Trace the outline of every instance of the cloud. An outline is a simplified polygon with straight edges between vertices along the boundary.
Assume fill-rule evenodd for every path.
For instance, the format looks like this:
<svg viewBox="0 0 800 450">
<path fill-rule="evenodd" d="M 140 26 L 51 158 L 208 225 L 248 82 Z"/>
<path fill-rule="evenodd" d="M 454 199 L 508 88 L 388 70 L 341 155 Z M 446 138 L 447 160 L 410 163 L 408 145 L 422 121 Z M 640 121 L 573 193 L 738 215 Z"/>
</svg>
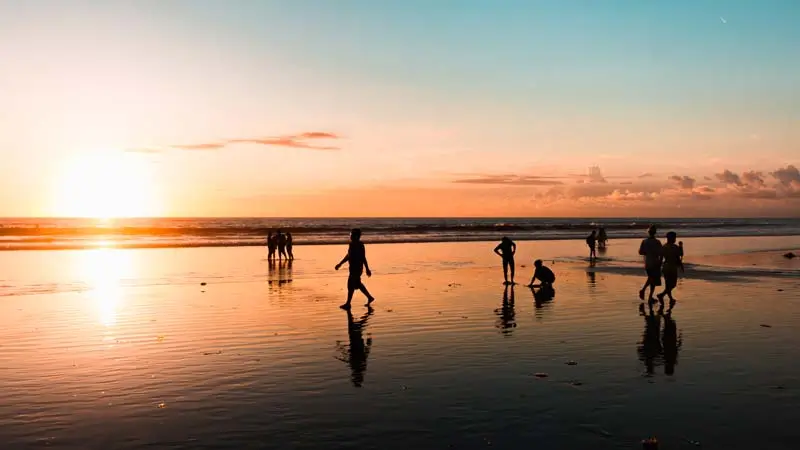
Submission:
<svg viewBox="0 0 800 450">
<path fill-rule="evenodd" d="M 743 172 L 740 178 L 744 184 L 752 186 L 756 186 L 763 187 L 765 184 L 764 177 L 762 172 L 753 171 Z"/>
<path fill-rule="evenodd" d="M 789 165 L 785 168 L 780 168 L 775 171 L 770 173 L 773 177 L 777 179 L 781 184 L 785 186 L 789 186 L 795 184 L 800 184 L 800 171 L 795 165 Z"/>
<path fill-rule="evenodd" d="M 552 177 L 544 177 L 520 175 L 482 175 L 477 177 L 457 179 L 452 181 L 452 183 L 461 184 L 499 185 L 535 186 L 548 186 L 561 185 L 564 183 Z"/>
<path fill-rule="evenodd" d="M 168 147 L 179 150 L 217 150 L 225 147 L 225 143 L 214 142 L 214 143 L 189 144 L 177 145 L 172 145 Z"/>
<path fill-rule="evenodd" d="M 638 176 L 637 178 L 649 178 L 655 176 L 651 173 L 649 171 Z"/>
<path fill-rule="evenodd" d="M 727 184 L 739 186 L 742 185 L 741 178 L 737 174 L 730 171 L 726 169 L 721 173 L 715 174 L 715 177 L 720 181 Z"/>
<path fill-rule="evenodd" d="M 669 177 L 669 180 L 678 186 L 682 189 L 692 189 L 695 187 L 696 181 L 695 179 L 688 176 L 682 176 L 674 175 Z"/>
<path fill-rule="evenodd" d="M 713 181 L 713 179 L 712 178 L 708 176 L 704 176 L 704 180 L 707 181 Z"/>
<path fill-rule="evenodd" d="M 603 176 L 602 172 L 598 166 L 593 166 L 589 168 L 589 169 L 587 174 L 571 175 L 580 178 L 577 182 L 580 183 L 607 183 L 606 177 Z"/>
<path fill-rule="evenodd" d="M 245 138 L 227 139 L 222 141 L 192 144 L 181 144 L 171 145 L 164 147 L 152 147 L 130 148 L 125 150 L 126 152 L 141 153 L 159 153 L 169 149 L 190 151 L 219 150 L 231 145 L 238 144 L 252 144 L 316 150 L 339 150 L 340 147 L 325 145 L 315 145 L 306 141 L 325 139 L 330 140 L 341 139 L 341 136 L 330 132 L 312 131 L 297 134 L 274 137 L 258 138 Z"/>
</svg>

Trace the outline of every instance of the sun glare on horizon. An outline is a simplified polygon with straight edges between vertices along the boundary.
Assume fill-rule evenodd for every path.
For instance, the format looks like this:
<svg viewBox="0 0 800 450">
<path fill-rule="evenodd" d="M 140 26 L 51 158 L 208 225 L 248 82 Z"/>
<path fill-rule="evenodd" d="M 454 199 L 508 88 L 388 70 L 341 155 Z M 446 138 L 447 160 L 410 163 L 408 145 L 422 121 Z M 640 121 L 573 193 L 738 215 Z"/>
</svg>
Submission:
<svg viewBox="0 0 800 450">
<path fill-rule="evenodd" d="M 56 215 L 63 217 L 76 217 L 106 219 L 112 218 L 157 216 L 161 211 L 155 193 L 154 182 L 144 161 L 136 156 L 116 152 L 108 151 L 83 154 L 63 165 L 55 188 L 53 209 Z"/>
</svg>

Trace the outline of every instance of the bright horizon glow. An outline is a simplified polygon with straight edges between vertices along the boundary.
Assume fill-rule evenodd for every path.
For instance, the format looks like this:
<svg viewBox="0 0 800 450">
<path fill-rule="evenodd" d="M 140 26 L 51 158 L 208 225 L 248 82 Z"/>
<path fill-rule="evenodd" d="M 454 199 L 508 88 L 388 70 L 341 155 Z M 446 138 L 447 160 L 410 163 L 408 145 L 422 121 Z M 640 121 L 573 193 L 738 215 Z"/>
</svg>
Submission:
<svg viewBox="0 0 800 450">
<path fill-rule="evenodd" d="M 65 217 L 108 219 L 132 217 L 156 217 L 160 212 L 152 180 L 149 179 L 147 169 L 141 158 L 119 152 L 106 151 L 80 154 L 62 166 L 62 172 L 58 175 L 54 193 L 53 210 L 55 215 Z"/>
<path fill-rule="evenodd" d="M 483 217 L 800 216 L 800 58 L 796 57 L 800 33 L 800 4 L 797 0 L 644 2 L 637 0 L 562 1 L 300 0 L 121 0 L 110 2 L 44 0 L 0 1 L 0 162 L 0 217 L 348 217 L 479 216 Z"/>
</svg>

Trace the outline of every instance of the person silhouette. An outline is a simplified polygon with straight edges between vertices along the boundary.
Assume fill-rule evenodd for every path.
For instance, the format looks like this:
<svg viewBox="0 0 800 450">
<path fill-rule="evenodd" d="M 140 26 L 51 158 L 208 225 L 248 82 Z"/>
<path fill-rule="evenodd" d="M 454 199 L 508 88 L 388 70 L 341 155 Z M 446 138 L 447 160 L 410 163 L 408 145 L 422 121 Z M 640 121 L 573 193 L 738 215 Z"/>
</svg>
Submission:
<svg viewBox="0 0 800 450">
<path fill-rule="evenodd" d="M 271 230 L 268 234 L 267 240 L 268 254 L 268 260 L 273 260 L 275 257 L 275 253 L 277 245 L 277 242 L 274 235 L 272 231 Z"/>
<path fill-rule="evenodd" d="M 286 253 L 286 245 L 287 241 L 286 239 L 286 235 L 283 234 L 281 230 L 278 230 L 276 238 L 277 242 L 278 254 L 279 261 L 281 259 L 288 259 L 288 255 Z"/>
<path fill-rule="evenodd" d="M 528 286 L 532 288 L 537 286 L 533 283 L 538 279 L 542 288 L 548 287 L 552 288 L 553 282 L 554 284 L 556 278 L 554 273 L 548 267 L 544 266 L 542 260 L 538 259 L 534 262 L 535 270 L 531 280 Z"/>
<path fill-rule="evenodd" d="M 370 307 L 367 311 L 358 321 L 354 320 L 352 313 L 349 309 L 346 310 L 348 323 L 348 339 L 350 343 L 346 346 L 337 341 L 337 347 L 342 355 L 336 358 L 348 364 L 351 371 L 351 382 L 356 387 L 362 387 L 364 380 L 367 367 L 367 359 L 371 349 L 372 343 L 372 337 L 368 337 L 365 342 L 363 332 L 367 325 L 368 318 L 372 315 L 374 309 Z"/>
<path fill-rule="evenodd" d="M 286 235 L 286 249 L 288 254 L 288 258 L 290 261 L 294 259 L 293 250 L 293 238 L 291 232 L 287 232 Z"/>
<path fill-rule="evenodd" d="M 648 299 L 648 303 L 652 305 L 656 301 L 653 296 L 655 288 L 661 285 L 661 270 L 662 260 L 661 251 L 662 243 L 656 238 L 657 228 L 654 224 L 648 228 L 648 237 L 641 242 L 638 254 L 644 256 L 645 262 L 645 270 L 647 275 L 647 279 L 639 293 L 639 299 L 644 300 L 645 291 L 649 286 L 650 290 Z"/>
<path fill-rule="evenodd" d="M 605 248 L 607 244 L 608 237 L 606 232 L 605 227 L 601 226 L 599 229 L 598 235 L 597 237 L 598 245 L 600 249 L 605 249 Z"/>
<path fill-rule="evenodd" d="M 365 252 L 365 247 L 361 240 L 361 230 L 357 228 L 351 231 L 351 237 L 347 255 L 334 267 L 337 272 L 345 262 L 349 262 L 349 276 L 347 284 L 348 293 L 346 303 L 340 306 L 343 309 L 350 308 L 351 301 L 355 290 L 360 290 L 368 299 L 366 306 L 369 306 L 375 299 L 368 291 L 366 287 L 361 280 L 362 273 L 365 268 L 367 277 L 371 277 L 371 271 L 368 264 Z"/>
<path fill-rule="evenodd" d="M 498 316 L 497 328 L 505 335 L 510 335 L 510 334 L 516 326 L 515 317 L 515 302 L 514 285 L 505 285 L 504 290 L 502 304 L 501 308 L 495 310 L 495 312 Z"/>
<path fill-rule="evenodd" d="M 589 261 L 591 262 L 595 261 L 597 256 L 596 253 L 596 245 L 597 239 L 596 234 L 597 234 L 596 230 L 592 230 L 590 234 L 586 239 L 586 243 L 589 248 Z"/>
<path fill-rule="evenodd" d="M 657 297 L 663 309 L 664 303 L 664 297 L 668 296 L 670 300 L 670 310 L 674 307 L 676 300 L 672 295 L 673 290 L 677 285 L 679 270 L 684 271 L 682 259 L 683 253 L 683 249 L 675 244 L 678 235 L 673 231 L 666 233 L 667 243 L 661 248 L 661 254 L 663 262 L 662 271 L 664 278 L 664 289 Z"/>
<path fill-rule="evenodd" d="M 515 269 L 514 258 L 516 250 L 516 245 L 509 237 L 503 237 L 500 243 L 495 247 L 494 252 L 502 257 L 505 285 L 514 284 Z M 509 283 L 509 269 L 510 267 L 511 280 Z"/>
</svg>

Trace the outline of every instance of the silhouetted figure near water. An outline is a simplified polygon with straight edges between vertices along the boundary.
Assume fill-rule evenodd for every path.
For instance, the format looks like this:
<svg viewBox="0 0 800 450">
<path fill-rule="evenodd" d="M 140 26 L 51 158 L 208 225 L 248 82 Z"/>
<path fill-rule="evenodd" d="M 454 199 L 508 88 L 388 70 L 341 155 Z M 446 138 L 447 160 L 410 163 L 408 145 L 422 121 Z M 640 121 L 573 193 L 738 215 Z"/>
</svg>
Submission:
<svg viewBox="0 0 800 450">
<path fill-rule="evenodd" d="M 514 285 L 506 285 L 504 289 L 502 304 L 500 309 L 495 310 L 495 312 L 498 316 L 498 321 L 497 326 L 505 336 L 510 334 L 516 326 L 515 317 L 515 302 Z"/>
<path fill-rule="evenodd" d="M 598 233 L 597 240 L 599 249 L 601 249 L 602 250 L 606 248 L 608 239 L 605 228 L 601 226 Z"/>
<path fill-rule="evenodd" d="M 277 246 L 276 236 L 270 231 L 267 238 L 268 256 L 268 260 L 272 260 L 275 258 L 275 254 Z"/>
<path fill-rule="evenodd" d="M 494 249 L 495 253 L 502 257 L 504 277 L 506 285 L 514 283 L 515 269 L 514 257 L 516 250 L 516 245 L 509 237 L 503 237 L 500 244 Z M 509 269 L 510 267 L 511 278 L 510 282 L 508 277 Z"/>
<path fill-rule="evenodd" d="M 287 240 L 286 235 L 283 234 L 281 230 L 278 230 L 276 238 L 277 242 L 278 254 L 279 261 L 281 259 L 288 259 L 288 256 L 286 252 L 286 248 Z"/>
<path fill-rule="evenodd" d="M 538 287 L 533 283 L 538 279 L 542 288 L 548 287 L 552 288 L 553 282 L 554 284 L 556 278 L 554 273 L 548 267 L 544 266 L 542 260 L 538 259 L 534 263 L 535 270 L 530 283 L 529 283 L 528 287 Z"/>
<path fill-rule="evenodd" d="M 374 312 L 374 308 L 368 308 L 368 311 L 356 322 L 350 310 L 346 310 L 348 322 L 348 331 L 349 345 L 345 346 L 339 342 L 337 346 L 342 355 L 338 359 L 348 364 L 351 370 L 351 381 L 355 387 L 361 387 L 364 381 L 364 378 L 367 367 L 367 360 L 372 344 L 372 338 L 368 337 L 365 342 L 363 336 L 363 332 L 366 327 L 369 316 Z"/>
<path fill-rule="evenodd" d="M 663 265 L 662 269 L 665 287 L 663 291 L 657 295 L 658 299 L 663 309 L 664 303 L 664 297 L 668 296 L 670 300 L 670 310 L 674 307 L 676 300 L 672 295 L 673 289 L 677 286 L 678 276 L 678 271 L 684 272 L 682 258 L 683 252 L 682 248 L 675 244 L 677 237 L 676 233 L 671 231 L 666 234 L 667 242 L 662 248 L 662 255 Z"/>
<path fill-rule="evenodd" d="M 290 261 L 294 259 L 293 250 L 293 238 L 291 233 L 287 231 L 286 236 L 286 249 L 288 253 L 288 258 Z"/>
<path fill-rule="evenodd" d="M 657 229 L 655 225 L 651 225 L 648 230 L 649 237 L 642 241 L 638 254 L 644 256 L 645 262 L 645 270 L 647 275 L 647 279 L 639 293 L 639 299 L 644 300 L 645 291 L 649 286 L 650 290 L 648 300 L 651 305 L 656 301 L 653 295 L 656 287 L 661 285 L 661 267 L 662 263 L 661 250 L 662 244 L 656 237 Z"/>
<path fill-rule="evenodd" d="M 590 234 L 586 239 L 586 243 L 589 248 L 589 261 L 591 262 L 595 261 L 597 256 L 596 253 L 596 245 L 597 239 L 596 234 L 596 230 L 592 230 Z"/>
<path fill-rule="evenodd" d="M 366 306 L 369 306 L 375 299 L 368 291 L 361 280 L 362 273 L 366 268 L 366 275 L 371 278 L 371 271 L 369 267 L 365 253 L 365 247 L 361 239 L 361 229 L 353 229 L 351 232 L 351 238 L 347 255 L 334 267 L 337 271 L 345 262 L 349 262 L 349 276 L 347 284 L 348 293 L 346 303 L 340 306 L 343 309 L 350 308 L 351 301 L 355 290 L 360 290 L 368 299 Z"/>
</svg>

